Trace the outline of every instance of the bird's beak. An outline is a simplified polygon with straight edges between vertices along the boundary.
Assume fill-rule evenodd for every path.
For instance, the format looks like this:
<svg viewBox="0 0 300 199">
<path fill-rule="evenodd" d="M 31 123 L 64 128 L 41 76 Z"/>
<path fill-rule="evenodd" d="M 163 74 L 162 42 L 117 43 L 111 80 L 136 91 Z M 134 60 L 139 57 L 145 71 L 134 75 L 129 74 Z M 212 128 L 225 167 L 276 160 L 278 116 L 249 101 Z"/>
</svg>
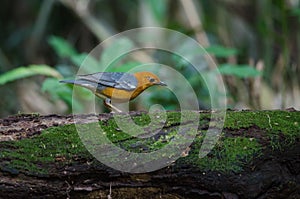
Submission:
<svg viewBox="0 0 300 199">
<path fill-rule="evenodd" d="M 163 86 L 167 86 L 167 84 L 163 82 L 158 82 L 157 85 Z"/>
</svg>

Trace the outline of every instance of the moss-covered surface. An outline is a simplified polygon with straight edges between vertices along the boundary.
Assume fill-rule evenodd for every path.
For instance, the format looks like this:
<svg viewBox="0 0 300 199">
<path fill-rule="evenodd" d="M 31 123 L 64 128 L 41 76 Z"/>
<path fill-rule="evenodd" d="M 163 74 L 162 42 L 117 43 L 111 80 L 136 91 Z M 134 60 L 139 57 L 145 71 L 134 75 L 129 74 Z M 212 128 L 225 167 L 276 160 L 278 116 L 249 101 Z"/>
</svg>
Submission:
<svg viewBox="0 0 300 199">
<path fill-rule="evenodd" d="M 68 125 L 64 126 L 51 128 L 44 130 L 42 134 L 33 138 L 16 141 L 0 142 L 1 150 L 0 154 L 1 164 L 1 169 L 7 171 L 18 173 L 19 171 L 24 172 L 28 172 L 32 174 L 45 174 L 50 173 L 48 169 L 52 169 L 54 164 L 57 164 L 58 167 L 60 163 L 61 164 L 67 164 L 74 159 L 81 157 L 87 158 L 91 158 L 91 157 L 81 142 L 76 131 L 75 125 Z"/>
<path fill-rule="evenodd" d="M 210 113 L 201 113 L 199 117 L 199 125 L 197 135 L 187 156 L 179 159 L 176 164 L 187 164 L 198 168 L 203 171 L 234 172 L 243 172 L 244 166 L 252 162 L 255 158 L 259 158 L 268 149 L 272 151 L 283 150 L 299 142 L 300 136 L 300 116 L 299 112 L 280 111 L 228 111 L 226 117 L 225 123 L 220 138 L 211 152 L 204 158 L 199 159 L 199 150 L 209 124 L 211 128 L 220 128 L 217 120 L 215 121 L 210 120 Z M 58 169 L 68 165 L 76 164 L 80 160 L 89 161 L 93 164 L 99 164 L 86 149 L 79 138 L 75 124 L 49 128 L 43 131 L 42 134 L 31 138 L 14 141 L 6 141 L 0 142 L 0 169 L 4 172 L 8 172 L 13 174 L 17 174 L 21 172 L 36 175 L 47 175 Z M 146 153 L 161 149 L 174 140 L 177 136 L 181 113 L 177 112 L 169 112 L 167 115 L 167 122 L 161 121 L 165 126 L 154 136 L 147 138 L 135 138 L 121 131 L 113 118 L 98 123 L 107 137 L 117 146 L 135 153 Z M 145 114 L 141 114 L 133 117 L 134 122 L 138 125 L 145 126 L 149 124 L 151 120 L 149 115 Z M 81 124 L 84 128 L 92 130 L 89 126 L 94 124 Z M 191 113 L 190 122 L 195 118 L 195 113 Z M 148 132 L 155 130 L 155 126 L 147 129 Z M 183 121 L 187 124 L 190 121 Z"/>
</svg>

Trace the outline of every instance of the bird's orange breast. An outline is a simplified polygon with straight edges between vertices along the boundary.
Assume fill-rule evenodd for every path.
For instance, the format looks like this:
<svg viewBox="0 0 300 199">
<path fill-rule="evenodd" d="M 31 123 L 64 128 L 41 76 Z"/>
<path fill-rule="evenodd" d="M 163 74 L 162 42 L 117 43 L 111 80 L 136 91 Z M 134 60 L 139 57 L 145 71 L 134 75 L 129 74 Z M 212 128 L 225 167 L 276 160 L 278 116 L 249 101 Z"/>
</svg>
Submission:
<svg viewBox="0 0 300 199">
<path fill-rule="evenodd" d="M 113 87 L 108 87 L 104 89 L 103 89 L 101 93 L 102 94 L 107 97 L 117 101 L 120 102 L 125 102 L 130 100 L 134 98 L 136 96 L 133 96 L 134 91 L 128 91 L 120 89 L 112 88 Z"/>
<path fill-rule="evenodd" d="M 119 89 L 114 88 L 110 87 L 107 87 L 101 91 L 101 94 L 118 102 L 124 102 L 129 101 L 135 98 L 141 93 L 142 93 L 145 88 L 139 87 L 136 89 L 132 91 L 130 91 Z"/>
</svg>

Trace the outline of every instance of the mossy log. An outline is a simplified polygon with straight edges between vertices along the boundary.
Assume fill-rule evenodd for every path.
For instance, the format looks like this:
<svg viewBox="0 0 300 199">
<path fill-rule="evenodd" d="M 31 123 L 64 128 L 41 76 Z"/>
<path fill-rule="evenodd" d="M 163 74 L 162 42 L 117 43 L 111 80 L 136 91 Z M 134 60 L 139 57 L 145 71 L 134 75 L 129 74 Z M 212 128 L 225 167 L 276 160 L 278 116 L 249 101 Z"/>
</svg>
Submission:
<svg viewBox="0 0 300 199">
<path fill-rule="evenodd" d="M 119 171 L 102 164 L 89 153 L 83 144 L 76 130 L 73 116 L 62 116 L 54 115 L 42 116 L 34 114 L 30 115 L 17 115 L 0 120 L 0 198 L 130 198 L 300 198 L 300 112 L 293 110 L 279 111 L 227 111 L 224 126 L 219 126 L 217 118 L 211 119 L 211 112 L 197 112 L 200 116 L 196 135 L 192 143 L 179 159 L 173 162 L 168 166 L 155 171 L 137 174 Z M 161 131 L 151 138 L 137 138 L 127 135 L 119 129 L 112 114 L 88 115 L 79 115 L 75 116 L 86 126 L 92 117 L 98 117 L 98 123 L 111 141 L 117 146 L 136 153 L 146 153 L 152 150 L 159 150 L 176 138 L 176 133 L 180 124 L 180 112 L 168 112 L 166 121 Z M 198 153 L 206 131 L 212 126 L 223 130 L 214 148 L 207 156 L 200 159 Z M 131 112 L 130 114 L 136 124 L 143 126 L 149 122 L 151 117 L 145 112 Z"/>
</svg>

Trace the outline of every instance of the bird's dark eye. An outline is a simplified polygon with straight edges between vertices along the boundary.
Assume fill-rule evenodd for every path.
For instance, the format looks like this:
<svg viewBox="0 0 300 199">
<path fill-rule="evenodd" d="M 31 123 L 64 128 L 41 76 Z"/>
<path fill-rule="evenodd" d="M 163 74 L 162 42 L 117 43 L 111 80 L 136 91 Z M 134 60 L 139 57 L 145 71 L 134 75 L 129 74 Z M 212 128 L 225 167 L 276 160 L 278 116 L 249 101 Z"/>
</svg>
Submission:
<svg viewBox="0 0 300 199">
<path fill-rule="evenodd" d="M 152 83 L 156 81 L 154 78 L 149 78 L 149 81 Z"/>
</svg>

